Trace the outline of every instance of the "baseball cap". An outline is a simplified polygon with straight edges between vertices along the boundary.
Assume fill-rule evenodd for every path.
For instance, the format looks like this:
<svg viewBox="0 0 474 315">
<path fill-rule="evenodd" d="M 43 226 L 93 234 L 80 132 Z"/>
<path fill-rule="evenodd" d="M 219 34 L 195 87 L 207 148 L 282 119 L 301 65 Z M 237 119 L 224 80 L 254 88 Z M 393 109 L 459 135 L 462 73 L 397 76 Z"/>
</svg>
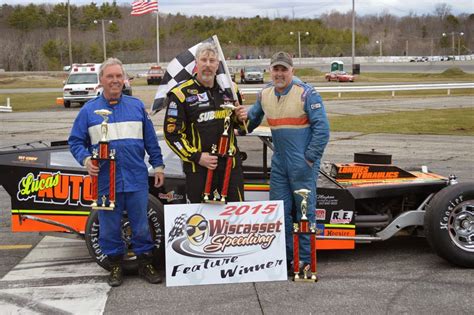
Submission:
<svg viewBox="0 0 474 315">
<path fill-rule="evenodd" d="M 281 65 L 287 68 L 293 67 L 293 63 L 292 58 L 288 53 L 281 51 L 279 51 L 272 56 L 270 66 L 272 67 L 277 65 Z"/>
</svg>

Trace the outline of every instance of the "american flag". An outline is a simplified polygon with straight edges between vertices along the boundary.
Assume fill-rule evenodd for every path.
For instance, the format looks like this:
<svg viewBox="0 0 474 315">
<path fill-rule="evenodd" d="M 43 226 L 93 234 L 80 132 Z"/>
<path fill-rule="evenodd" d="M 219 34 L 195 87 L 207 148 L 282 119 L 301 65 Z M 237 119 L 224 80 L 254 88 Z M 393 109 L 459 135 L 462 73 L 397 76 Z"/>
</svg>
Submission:
<svg viewBox="0 0 474 315">
<path fill-rule="evenodd" d="M 179 83 L 189 79 L 193 76 L 193 72 L 195 68 L 195 54 L 198 46 L 204 43 L 209 42 L 216 44 L 212 37 L 201 42 L 181 53 L 168 64 L 166 71 L 156 93 L 155 99 L 151 107 L 151 113 L 153 114 L 159 111 L 163 108 L 165 98 L 168 92 Z M 217 71 L 216 78 L 217 82 L 221 89 L 225 90 L 228 95 L 232 95 L 232 84 L 225 72 L 223 62 L 224 61 L 220 60 L 219 67 Z"/>
<path fill-rule="evenodd" d="M 132 3 L 132 8 L 131 15 L 134 16 L 138 16 L 153 12 L 157 12 L 158 10 L 158 1 L 156 0 L 137 0 Z"/>
</svg>

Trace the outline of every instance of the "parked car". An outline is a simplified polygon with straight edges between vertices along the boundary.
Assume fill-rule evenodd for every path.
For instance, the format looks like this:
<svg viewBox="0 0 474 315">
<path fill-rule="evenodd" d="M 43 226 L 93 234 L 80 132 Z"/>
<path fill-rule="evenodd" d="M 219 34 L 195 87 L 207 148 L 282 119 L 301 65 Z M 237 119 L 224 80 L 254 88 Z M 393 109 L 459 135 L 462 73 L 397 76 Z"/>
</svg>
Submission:
<svg viewBox="0 0 474 315">
<path fill-rule="evenodd" d="M 354 162 L 324 163 L 319 174 L 317 204 L 314 210 L 317 221 L 317 249 L 355 249 L 355 244 L 387 240 L 401 231 L 416 236 L 425 236 L 436 253 L 455 265 L 474 268 L 474 183 L 457 183 L 454 176 L 446 177 L 426 171 L 408 171 L 391 164 L 391 156 L 378 152 L 354 153 Z M 0 183 L 11 197 L 11 223 L 13 232 L 40 232 L 68 237 L 84 239 L 90 254 L 100 266 L 109 269 L 108 257 L 102 253 L 97 239 L 101 231 L 97 211 L 91 211 L 91 179 L 84 168 L 76 162 L 69 151 L 67 141 L 52 143 L 48 148 L 41 142 L 36 149 L 34 142 L 0 150 Z M 155 189 L 153 171 L 150 165 L 148 215 L 157 261 L 164 261 L 164 205 L 186 203 L 185 177 L 182 171 L 181 160 L 166 144 L 164 140 L 159 140 L 164 158 L 166 181 L 163 187 Z M 249 135 L 250 147 L 263 149 L 242 152 L 246 200 L 268 200 L 271 167 L 268 163 L 273 145 L 269 130 L 259 128 Z M 131 246 L 129 225 L 126 215 L 123 224 L 123 239 L 129 251 L 125 256 L 124 268 L 129 271 L 136 270 L 136 259 Z M 253 158 L 245 160 L 247 155 Z"/>
<path fill-rule="evenodd" d="M 126 72 L 125 76 L 123 89 L 122 90 L 123 94 L 127 95 L 132 96 L 132 89 L 131 82 L 134 78 L 133 76 L 129 76 Z"/>
<path fill-rule="evenodd" d="M 325 79 L 328 81 L 347 82 L 354 82 L 354 75 L 348 74 L 347 72 L 343 71 L 332 71 L 334 72 L 326 73 L 325 75 Z"/>
<path fill-rule="evenodd" d="M 244 67 L 243 70 L 243 78 L 241 75 L 241 83 L 264 83 L 264 72 L 261 68 L 257 67 Z"/>
<path fill-rule="evenodd" d="M 148 85 L 159 84 L 161 83 L 163 76 L 165 71 L 160 67 L 162 66 L 152 66 L 148 71 L 146 75 Z"/>
<path fill-rule="evenodd" d="M 102 93 L 102 88 L 99 81 L 99 74 L 100 64 L 89 63 L 87 64 L 72 64 L 70 68 L 68 78 L 64 83 L 63 92 L 63 104 L 65 108 L 70 108 L 72 103 L 77 103 L 82 106 L 87 101 L 96 97 Z"/>
</svg>

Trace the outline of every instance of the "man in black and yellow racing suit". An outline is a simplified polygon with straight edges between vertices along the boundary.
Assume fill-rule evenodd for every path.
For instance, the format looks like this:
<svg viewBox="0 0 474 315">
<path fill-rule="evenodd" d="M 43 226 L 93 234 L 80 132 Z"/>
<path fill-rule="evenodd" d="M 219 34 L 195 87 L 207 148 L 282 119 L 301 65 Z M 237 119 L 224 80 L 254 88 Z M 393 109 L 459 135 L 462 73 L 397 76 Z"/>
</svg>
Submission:
<svg viewBox="0 0 474 315">
<path fill-rule="evenodd" d="M 192 203 L 202 203 L 205 183 L 208 169 L 214 170 L 211 192 L 217 191 L 221 192 L 227 159 L 211 154 L 213 144 L 218 146 L 220 138 L 224 131 L 224 122 L 226 117 L 232 114 L 231 109 L 220 107 L 226 102 L 232 101 L 232 95 L 227 95 L 225 91 L 220 88 L 216 81 L 216 74 L 219 64 L 218 53 L 214 43 L 204 43 L 199 46 L 196 53 L 196 74 L 190 79 L 181 83 L 169 92 L 165 101 L 166 111 L 164 126 L 164 133 L 167 144 L 183 160 L 183 170 L 186 175 L 186 190 L 188 200 Z M 244 197 L 243 182 L 243 176 L 241 164 L 241 159 L 234 131 L 240 125 L 238 114 L 233 114 L 228 132 L 229 138 L 229 146 L 234 155 L 232 165 L 227 201 L 243 201 Z M 238 92 L 239 103 L 241 103 L 241 98 Z"/>
</svg>

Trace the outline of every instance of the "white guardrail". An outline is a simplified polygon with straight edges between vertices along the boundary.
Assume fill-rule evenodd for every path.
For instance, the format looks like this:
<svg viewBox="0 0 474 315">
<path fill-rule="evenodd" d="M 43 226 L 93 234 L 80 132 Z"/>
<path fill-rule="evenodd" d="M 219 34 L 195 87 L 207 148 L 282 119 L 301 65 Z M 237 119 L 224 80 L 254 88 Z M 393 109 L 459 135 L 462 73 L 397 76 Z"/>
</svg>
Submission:
<svg viewBox="0 0 474 315">
<path fill-rule="evenodd" d="M 6 101 L 7 101 L 6 105 L 1 105 L 0 108 L 0 112 L 12 112 L 12 108 L 10 104 L 10 98 L 7 98 Z"/>
<path fill-rule="evenodd" d="M 474 88 L 474 83 L 444 83 L 442 84 L 418 84 L 396 85 L 363 86 L 354 85 L 352 86 L 318 87 L 316 89 L 319 93 L 326 92 L 338 93 L 338 97 L 341 97 L 341 94 L 347 92 L 369 92 L 392 91 L 392 97 L 394 97 L 396 91 L 426 90 L 447 90 L 447 95 L 450 95 L 452 89 L 470 89 Z M 242 88 L 241 90 L 243 94 L 257 94 L 262 88 Z"/>
</svg>

